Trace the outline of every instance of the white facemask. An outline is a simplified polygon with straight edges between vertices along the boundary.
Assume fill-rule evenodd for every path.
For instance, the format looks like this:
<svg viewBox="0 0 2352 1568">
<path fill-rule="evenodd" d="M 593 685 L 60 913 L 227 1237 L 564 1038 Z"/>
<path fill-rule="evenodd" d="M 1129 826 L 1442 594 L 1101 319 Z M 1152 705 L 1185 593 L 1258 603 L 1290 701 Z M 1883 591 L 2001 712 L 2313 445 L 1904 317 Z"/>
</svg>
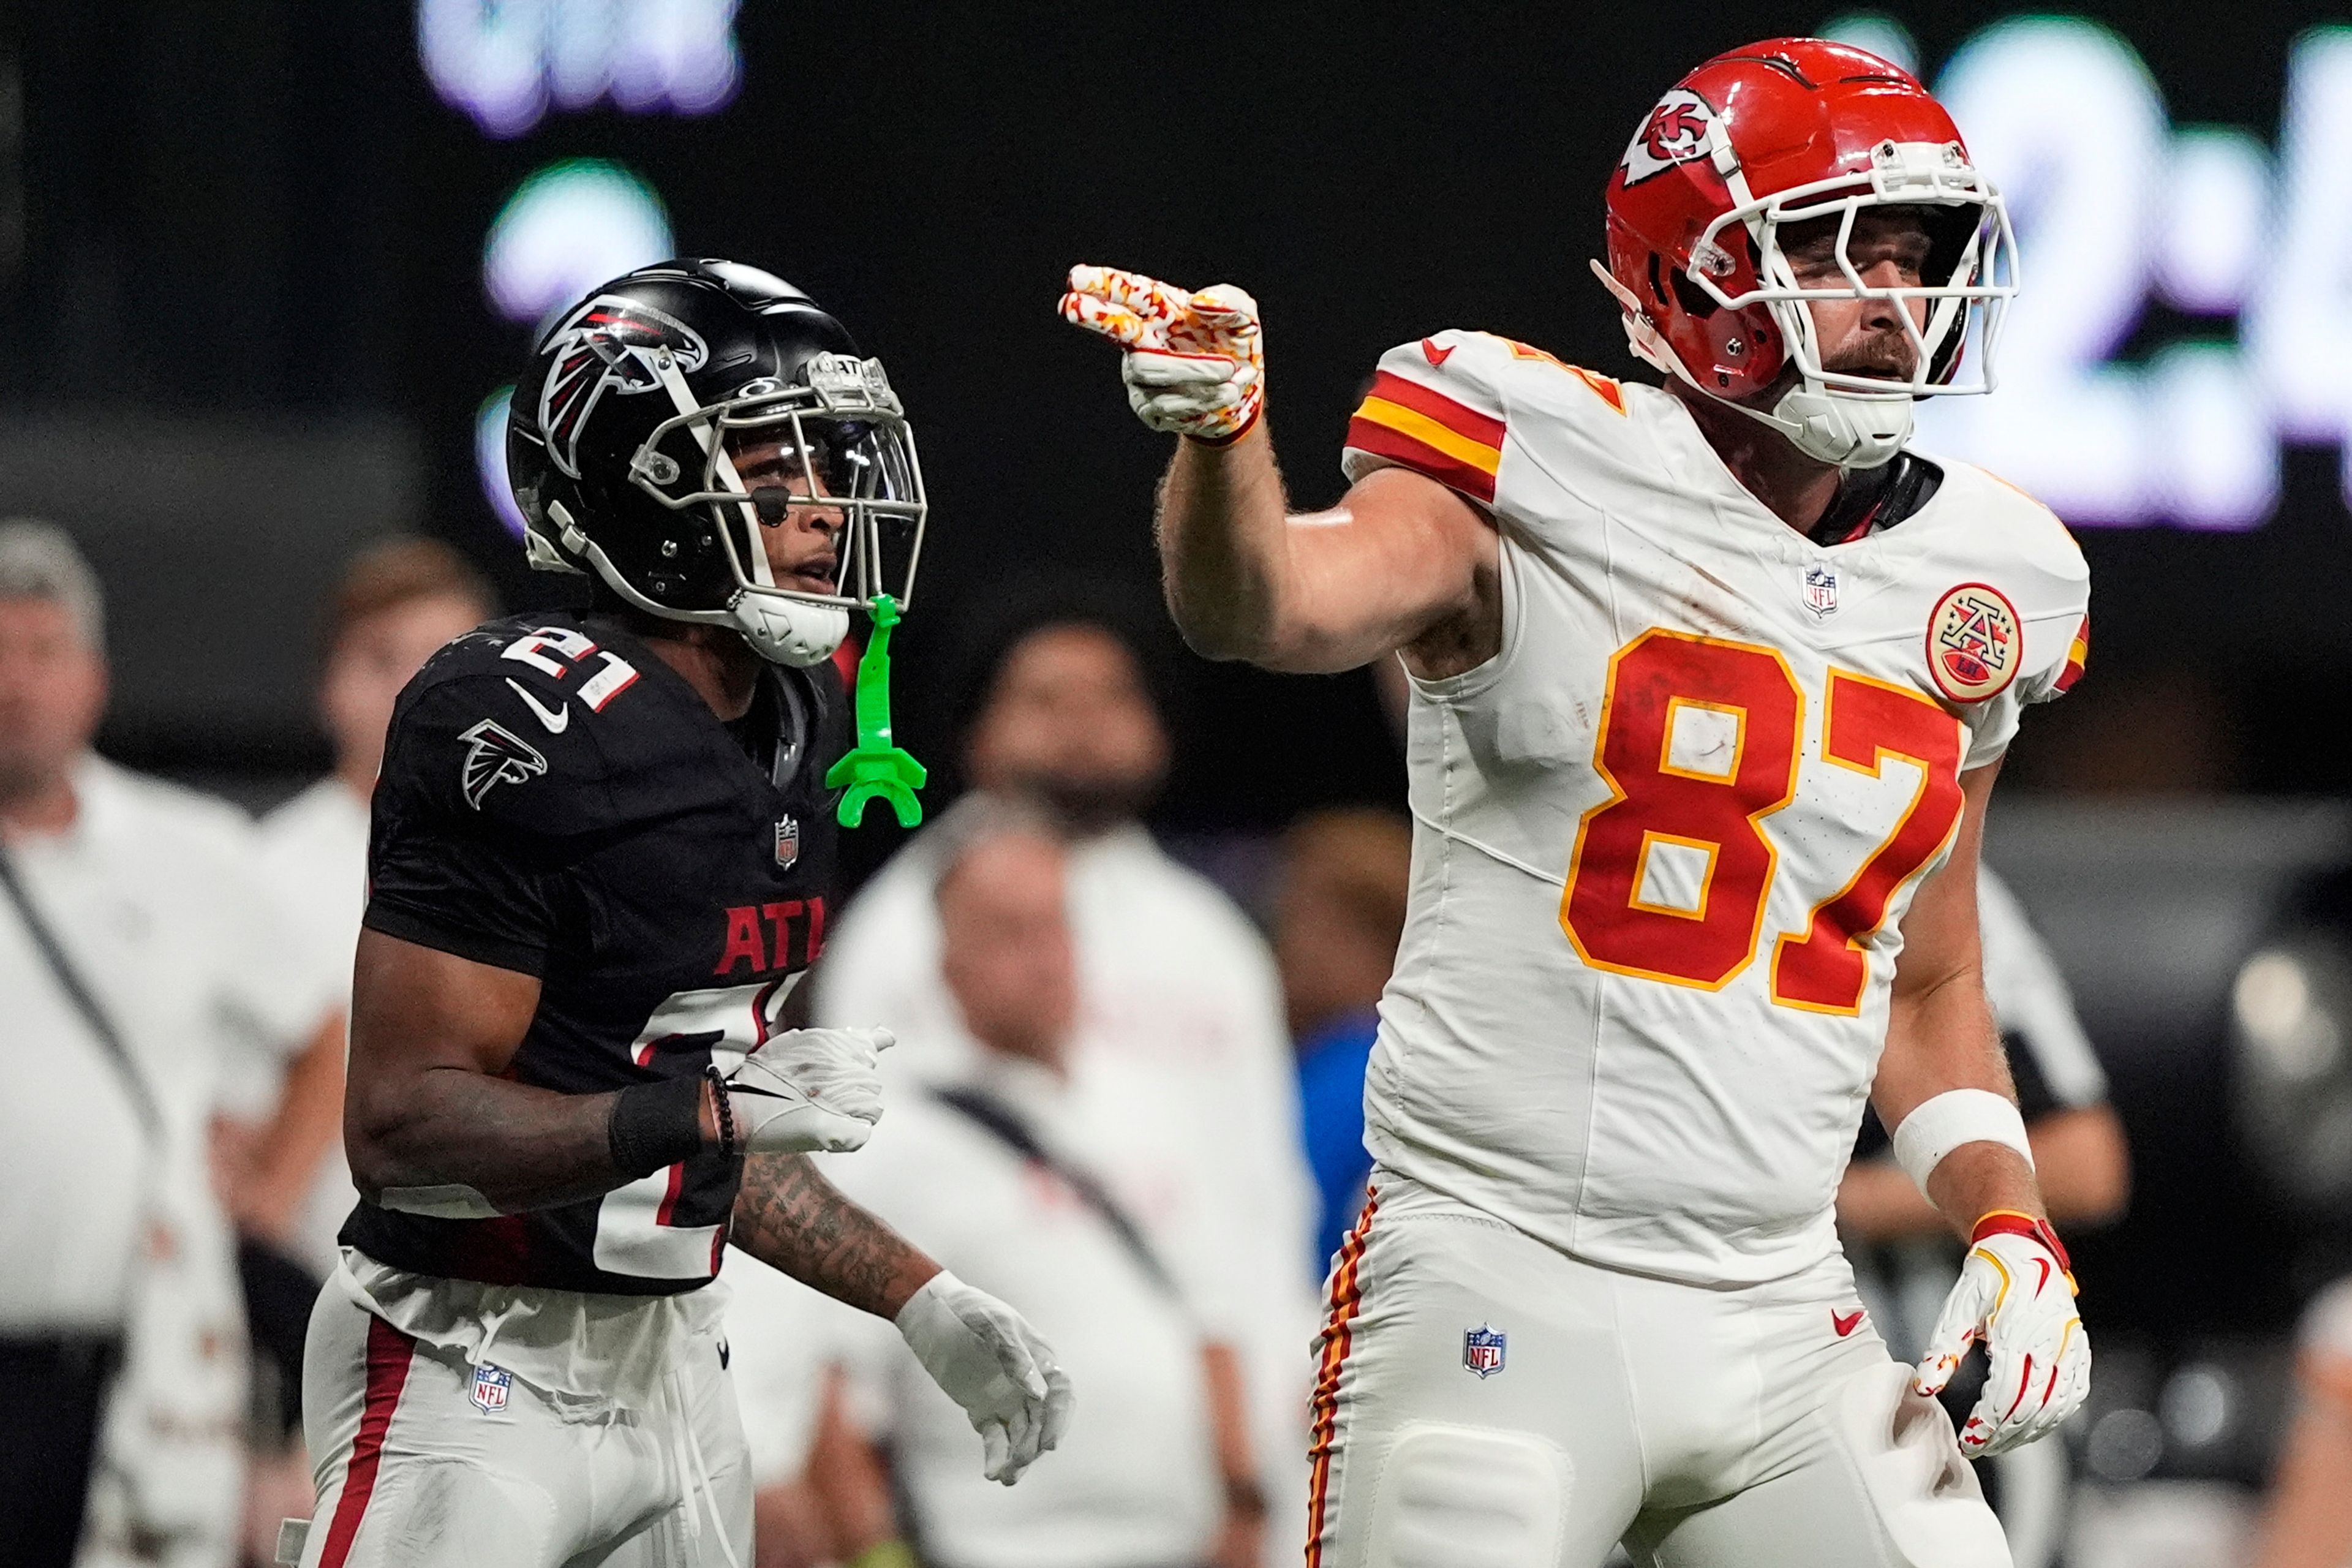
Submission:
<svg viewBox="0 0 2352 1568">
<path fill-rule="evenodd" d="M 1804 375 L 1766 412 L 1711 393 L 1692 376 L 1650 321 L 1637 300 L 1596 259 L 1591 268 L 1622 308 L 1621 320 L 1634 354 L 1708 397 L 1774 428 L 1809 457 L 1846 469 L 1880 467 L 1895 457 L 1911 432 L 1915 398 L 1904 394 L 1875 395 L 1834 391 Z"/>
</svg>

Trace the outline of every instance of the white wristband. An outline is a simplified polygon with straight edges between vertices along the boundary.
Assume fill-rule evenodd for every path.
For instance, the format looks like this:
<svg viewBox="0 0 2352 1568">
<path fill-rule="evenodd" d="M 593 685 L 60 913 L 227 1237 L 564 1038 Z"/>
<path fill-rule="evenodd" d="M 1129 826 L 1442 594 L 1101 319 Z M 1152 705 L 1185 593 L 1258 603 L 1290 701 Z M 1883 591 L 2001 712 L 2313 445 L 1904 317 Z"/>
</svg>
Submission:
<svg viewBox="0 0 2352 1568">
<path fill-rule="evenodd" d="M 1914 1109 L 1896 1128 L 1892 1140 L 1894 1157 L 1924 1194 L 1931 1173 L 1948 1154 L 1966 1142 L 1985 1142 L 1999 1143 L 2016 1151 L 2032 1168 L 2032 1159 L 2023 1120 L 2017 1107 L 2003 1096 L 1984 1089 L 1959 1089 L 1935 1095 Z"/>
</svg>

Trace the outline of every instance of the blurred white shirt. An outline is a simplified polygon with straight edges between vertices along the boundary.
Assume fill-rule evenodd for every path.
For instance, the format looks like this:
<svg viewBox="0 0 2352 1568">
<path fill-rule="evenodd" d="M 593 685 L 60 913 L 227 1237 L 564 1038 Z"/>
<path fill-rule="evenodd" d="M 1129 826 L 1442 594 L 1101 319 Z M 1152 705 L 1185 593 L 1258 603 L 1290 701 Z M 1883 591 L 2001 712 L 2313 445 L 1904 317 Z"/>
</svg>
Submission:
<svg viewBox="0 0 2352 1568">
<path fill-rule="evenodd" d="M 100 1039 L 71 1001 L 13 905 L 0 900 L 0 1059 L 8 1086 L 0 1112 L 0 1333 L 121 1329 L 128 1334 L 126 1366 L 110 1396 L 83 1564 L 131 1561 L 139 1540 L 162 1541 L 174 1563 L 229 1563 L 240 1520 L 248 1365 L 232 1232 L 215 1198 L 208 1170 L 208 1125 L 215 1111 L 253 1119 L 268 1114 L 286 1059 L 315 1034 L 326 1004 L 307 967 L 289 960 L 294 932 L 257 873 L 254 826 L 234 806 L 89 759 L 76 773 L 77 816 L 65 833 L 21 838 L 8 847 L 32 903 L 125 1047 L 162 1121 L 151 1138 Z"/>
<path fill-rule="evenodd" d="M 41 957 L 14 908 L 0 902 L 0 995 L 8 999 L 0 1041 L 9 1088 L 0 1106 L 0 1331 L 110 1327 L 123 1322 L 129 1265 L 152 1180 L 193 1180 L 205 1189 L 207 1124 L 215 1110 L 253 1119 L 268 1114 L 286 1058 L 309 1041 L 327 1006 L 311 971 L 286 957 L 295 944 L 289 923 L 257 872 L 253 824 L 231 805 L 90 758 L 76 774 L 77 818 L 65 833 L 18 839 L 9 850 L 34 903 L 123 1042 L 166 1123 L 168 1159 L 156 1166 L 125 1090 L 103 1047 Z"/>
<path fill-rule="evenodd" d="M 1199 1329 L 1181 1297 L 1143 1266 L 1104 1217 L 1043 1163 L 1027 1161 L 969 1118 L 919 1091 L 898 1095 L 866 1149 L 822 1161 L 826 1176 L 961 1279 L 1021 1310 L 1053 1347 L 1076 1392 L 1071 1424 L 1060 1445 L 1008 1489 L 982 1478 L 981 1443 L 963 1412 L 931 1383 L 890 1324 L 826 1301 L 835 1355 L 849 1373 L 851 1413 L 891 1454 L 898 1489 L 914 1516 L 906 1522 L 928 1560 L 951 1568 L 1097 1568 L 1104 1563 L 1183 1563 L 1205 1560 L 1223 1511 Z M 996 1058 L 982 1064 L 974 1083 L 1024 1121 L 1039 1142 L 1101 1181 L 1101 1170 L 1077 1160 L 1068 1142 L 1079 1107 L 1055 1078 L 1031 1064 Z"/>
<path fill-rule="evenodd" d="M 270 812 L 259 825 L 261 876 L 299 923 L 303 961 L 312 967 L 313 983 L 347 1018 L 354 954 L 365 906 L 370 814 L 368 804 L 331 773 Z M 331 1274 L 340 1255 L 336 1237 L 358 1199 L 340 1136 L 329 1145 L 297 1219 L 294 1239 L 299 1258 L 322 1279 Z"/>
<path fill-rule="evenodd" d="M 1247 1380 L 1252 1436 L 1273 1519 L 1293 1518 L 1305 1504 L 1307 1412 L 1319 1300 L 1310 1268 L 1316 1199 L 1299 1142 L 1295 1068 L 1270 950 L 1241 911 L 1211 883 L 1170 859 L 1141 827 L 1127 827 L 1071 846 L 1068 867 L 1069 914 L 1079 969 L 1080 1014 L 1069 1096 L 1073 1153 L 1095 1169 L 1178 1279 L 1207 1335 L 1234 1349 Z M 940 975 L 934 836 L 922 835 L 880 871 L 850 905 L 814 973 L 816 1022 L 830 1026 L 887 1025 L 900 1042 L 882 1058 L 890 1120 L 914 1083 L 942 1081 L 972 1069 L 979 1055 Z"/>
<path fill-rule="evenodd" d="M 2306 1355 L 2321 1357 L 2335 1363 L 2352 1362 L 2352 1279 L 2343 1279 L 2326 1287 L 2306 1306 L 2298 1329 L 2298 1349 Z"/>
<path fill-rule="evenodd" d="M 719 1288 L 727 1290 L 725 1319 L 730 1366 L 747 1442 L 752 1484 L 758 1489 L 792 1481 L 804 1470 L 814 1440 L 823 1382 L 827 1368 L 843 1358 L 843 1338 L 856 1331 L 851 1321 L 859 1315 L 737 1248 L 725 1253 Z"/>
</svg>

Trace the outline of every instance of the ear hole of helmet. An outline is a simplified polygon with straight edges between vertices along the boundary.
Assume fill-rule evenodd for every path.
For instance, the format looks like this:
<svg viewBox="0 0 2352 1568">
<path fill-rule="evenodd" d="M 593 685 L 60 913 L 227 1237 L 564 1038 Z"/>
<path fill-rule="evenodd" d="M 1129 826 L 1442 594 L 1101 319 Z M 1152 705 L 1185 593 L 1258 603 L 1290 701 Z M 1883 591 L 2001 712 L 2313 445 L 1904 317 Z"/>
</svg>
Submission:
<svg viewBox="0 0 2352 1568">
<path fill-rule="evenodd" d="M 1929 240 L 1929 250 L 1923 270 L 1923 281 L 1933 288 L 1951 285 L 1971 238 L 1975 237 L 1983 220 L 1983 208 L 1969 205 L 1927 207 L 1921 212 Z"/>
<path fill-rule="evenodd" d="M 1956 322 L 1934 353 L 1927 379 L 1929 384 L 1939 385 L 1949 383 L 1956 372 L 1967 342 L 1969 322 L 1966 317 Z"/>
<path fill-rule="evenodd" d="M 1676 300 L 1692 319 L 1703 321 L 1712 315 L 1717 307 L 1717 301 L 1696 284 L 1679 268 L 1666 274 Z"/>
</svg>

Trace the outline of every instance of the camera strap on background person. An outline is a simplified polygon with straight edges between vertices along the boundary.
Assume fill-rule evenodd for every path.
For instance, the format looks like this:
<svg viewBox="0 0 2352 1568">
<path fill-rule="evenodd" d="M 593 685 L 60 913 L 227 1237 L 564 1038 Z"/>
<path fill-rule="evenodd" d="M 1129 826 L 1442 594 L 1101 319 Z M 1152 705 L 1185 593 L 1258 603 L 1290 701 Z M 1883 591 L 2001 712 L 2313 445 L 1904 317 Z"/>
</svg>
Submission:
<svg viewBox="0 0 2352 1568">
<path fill-rule="evenodd" d="M 0 1541 L 10 1542 L 8 1562 L 33 1568 L 71 1563 L 79 1548 L 110 1390 L 124 1360 L 123 1332 L 118 1330 L 0 1334 L 0 1471 L 9 1481 L 0 1491 Z M 39 911 L 6 847 L 0 845 L 0 886 L 41 960 L 114 1070 L 142 1133 L 151 1168 L 164 1136 L 161 1110 L 121 1036 Z"/>
<path fill-rule="evenodd" d="M 0 892 L 5 892 L 26 928 L 37 952 L 76 1012 L 81 1016 L 124 1089 L 125 1095 L 146 1136 L 151 1153 L 164 1135 L 161 1110 L 123 1040 L 66 953 L 63 947 L 32 900 L 7 850 L 0 846 Z"/>
<path fill-rule="evenodd" d="M 1043 1144 L 1016 1112 L 975 1088 L 955 1087 L 932 1089 L 934 1098 L 977 1126 L 1020 1156 L 1046 1169 L 1102 1219 L 1154 1287 L 1171 1297 L 1181 1298 L 1180 1290 L 1139 1227 L 1096 1177 L 1077 1168 Z"/>
</svg>

